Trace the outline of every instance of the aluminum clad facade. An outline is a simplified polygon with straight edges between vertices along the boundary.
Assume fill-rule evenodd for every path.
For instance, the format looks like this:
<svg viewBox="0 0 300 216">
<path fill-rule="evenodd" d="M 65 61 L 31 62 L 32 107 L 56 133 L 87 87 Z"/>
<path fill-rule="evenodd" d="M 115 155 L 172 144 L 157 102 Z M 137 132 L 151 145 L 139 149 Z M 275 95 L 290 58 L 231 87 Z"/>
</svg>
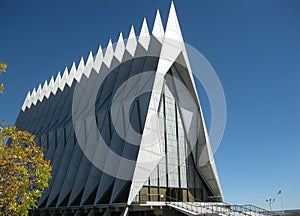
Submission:
<svg viewBox="0 0 300 216">
<path fill-rule="evenodd" d="M 50 160 L 53 168 L 49 186 L 44 192 L 39 201 L 39 208 L 36 212 L 46 214 L 56 212 L 77 214 L 85 207 L 97 207 L 99 214 L 108 214 L 108 206 L 121 205 L 119 211 L 127 212 L 126 207 L 147 201 L 164 201 L 171 199 L 188 202 L 199 201 L 209 201 L 210 197 L 216 197 L 220 202 L 223 198 L 215 166 L 212 157 L 204 166 L 198 163 L 200 155 L 209 156 L 211 150 L 192 74 L 173 3 L 172 3 L 165 31 L 158 10 L 151 35 L 150 35 L 145 18 L 139 36 L 136 36 L 133 26 L 126 41 L 121 33 L 115 46 L 110 40 L 104 52 L 100 46 L 96 55 L 90 54 L 86 62 L 82 58 L 77 68 L 74 63 L 70 71 L 66 68 L 63 75 L 59 74 L 41 87 L 28 94 L 15 125 L 22 130 L 27 130 L 36 135 L 36 143 L 44 149 L 46 159 Z"/>
</svg>

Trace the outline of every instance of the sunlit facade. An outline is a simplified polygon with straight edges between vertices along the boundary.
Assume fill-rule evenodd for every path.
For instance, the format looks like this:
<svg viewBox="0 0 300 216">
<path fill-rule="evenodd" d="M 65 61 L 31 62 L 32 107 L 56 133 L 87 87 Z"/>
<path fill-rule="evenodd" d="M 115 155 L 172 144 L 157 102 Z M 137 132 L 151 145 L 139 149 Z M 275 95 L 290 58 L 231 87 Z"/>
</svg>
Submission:
<svg viewBox="0 0 300 216">
<path fill-rule="evenodd" d="M 24 104 L 15 125 L 22 130 L 27 130 L 36 135 L 36 142 L 44 151 L 46 159 L 51 161 L 52 169 L 52 177 L 49 181 L 49 188 L 45 189 L 39 201 L 38 209 L 32 212 L 33 215 L 127 215 L 145 215 L 148 211 L 158 215 L 177 210 L 165 205 L 167 201 L 190 202 L 222 201 L 223 199 L 216 169 L 214 163 L 197 93 L 177 18 L 174 6 L 172 3 L 165 30 L 158 10 L 156 16 L 151 35 L 145 18 L 138 37 L 132 27 L 126 41 L 121 33 L 119 39 L 115 45 L 110 41 L 104 51 L 100 46 L 96 55 L 90 54 L 86 62 L 82 58 L 78 65 L 73 64 L 70 70 L 66 68 L 63 74 L 59 74 L 27 95 Z M 117 97 L 124 98 L 136 91 L 128 109 L 122 104 L 115 106 Z M 95 121 L 96 129 L 92 126 Z"/>
</svg>

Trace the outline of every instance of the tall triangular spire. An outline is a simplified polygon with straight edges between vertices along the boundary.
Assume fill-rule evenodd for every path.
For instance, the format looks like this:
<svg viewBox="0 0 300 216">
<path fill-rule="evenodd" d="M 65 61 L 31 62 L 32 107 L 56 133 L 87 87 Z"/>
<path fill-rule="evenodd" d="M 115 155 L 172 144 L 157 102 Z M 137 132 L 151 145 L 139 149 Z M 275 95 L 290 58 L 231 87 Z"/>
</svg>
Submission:
<svg viewBox="0 0 300 216">
<path fill-rule="evenodd" d="M 128 38 L 126 46 L 126 50 L 129 52 L 131 56 L 134 56 L 135 50 L 136 50 L 137 42 L 135 33 L 134 28 L 132 25 L 130 31 Z"/>
<path fill-rule="evenodd" d="M 156 37 L 161 43 L 164 35 L 164 29 L 163 27 L 161 18 L 159 10 L 157 10 L 156 16 L 153 27 L 152 34 L 155 38 Z"/>
<path fill-rule="evenodd" d="M 103 60 L 103 53 L 101 45 L 100 45 L 97 52 L 94 62 L 94 66 L 93 67 L 98 74 Z"/>
<path fill-rule="evenodd" d="M 165 36 L 167 38 L 169 38 L 183 42 L 182 34 L 181 31 L 177 16 L 174 4 L 172 1 L 170 9 L 167 23 L 166 27 Z"/>
<path fill-rule="evenodd" d="M 44 97 L 44 93 L 42 91 L 42 87 L 40 83 L 37 90 L 37 101 L 38 99 L 41 103 L 43 98 Z"/>
<path fill-rule="evenodd" d="M 69 87 L 71 87 L 74 79 L 75 78 L 76 68 L 75 62 L 73 62 L 70 72 L 67 78 L 67 83 Z"/>
<path fill-rule="evenodd" d="M 30 108 L 34 100 L 35 94 L 35 88 L 34 88 L 31 93 L 30 96 L 27 107 Z"/>
<path fill-rule="evenodd" d="M 60 90 L 63 91 L 67 81 L 68 73 L 68 69 L 66 66 L 65 69 L 60 81 L 59 86 Z"/>
<path fill-rule="evenodd" d="M 49 97 L 53 89 L 54 85 L 54 80 L 53 75 L 50 80 L 45 94 L 46 98 L 50 98 Z"/>
<path fill-rule="evenodd" d="M 86 62 L 86 64 L 85 68 L 83 72 L 86 76 L 88 78 L 89 78 L 92 67 L 94 63 L 94 61 L 92 51 L 90 51 L 88 58 Z"/>
<path fill-rule="evenodd" d="M 59 87 L 59 83 L 61 82 L 61 76 L 60 71 L 59 71 L 55 80 L 53 90 L 52 91 L 54 95 L 55 95 Z"/>
<path fill-rule="evenodd" d="M 37 95 L 36 88 L 34 88 L 31 95 L 32 100 L 32 104 L 36 105 L 37 99 Z"/>
<path fill-rule="evenodd" d="M 76 82 L 80 82 L 81 76 L 82 76 L 85 65 L 83 57 L 81 57 L 77 70 L 75 74 L 75 79 L 78 81 Z"/>
<path fill-rule="evenodd" d="M 48 83 L 46 79 L 45 81 L 42 89 L 44 95 L 45 95 L 48 87 Z"/>
<path fill-rule="evenodd" d="M 161 50 L 159 62 L 158 63 L 156 77 L 153 84 L 153 88 L 157 91 L 162 91 L 163 86 L 163 82 L 162 77 L 164 77 L 183 49 L 183 41 L 173 2 L 172 3 L 170 9 L 166 30 Z M 133 177 L 132 182 L 131 188 L 128 200 L 128 204 L 132 204 L 131 203 L 142 187 L 144 183 L 153 171 L 159 162 L 162 157 L 162 153 L 160 148 L 160 144 L 161 143 L 157 142 L 151 146 L 151 151 L 149 151 L 149 146 L 145 143 L 149 143 L 145 135 L 141 140 L 138 158 L 137 158 L 136 162 L 136 166 Z M 144 131 L 147 135 L 147 130 L 158 134 L 155 136 L 160 137 L 160 131 L 156 131 L 155 128 L 156 126 L 150 118 L 155 115 L 155 110 L 158 110 L 158 102 L 159 98 L 154 94 L 152 94 L 149 105 L 148 112 L 145 122 Z M 145 157 L 146 155 L 152 159 L 151 163 L 144 163 Z M 156 18 L 159 20 L 159 17 Z"/>
<path fill-rule="evenodd" d="M 24 102 L 22 107 L 22 111 L 26 111 L 25 110 L 28 105 L 29 100 L 30 102 L 30 91 L 28 91 L 27 95 Z"/>
<path fill-rule="evenodd" d="M 149 43 L 150 41 L 150 37 L 147 23 L 146 18 L 144 18 L 140 33 L 138 42 L 147 50 L 148 50 Z"/>
<path fill-rule="evenodd" d="M 164 74 L 168 71 L 172 64 L 175 62 L 179 55 L 184 49 L 184 43 L 181 32 L 174 5 L 172 1 L 171 5 L 168 18 L 163 44 L 161 51 L 160 58 L 157 68 L 157 73 Z"/>
<path fill-rule="evenodd" d="M 107 67 L 111 67 L 110 66 L 113 56 L 113 48 L 111 39 L 110 39 L 107 46 L 103 60 L 103 62 Z"/>
<path fill-rule="evenodd" d="M 115 55 L 114 53 L 116 59 L 120 62 L 121 62 L 124 54 L 125 48 L 125 46 L 123 37 L 122 32 L 121 32 L 119 36 L 115 51 Z"/>
</svg>

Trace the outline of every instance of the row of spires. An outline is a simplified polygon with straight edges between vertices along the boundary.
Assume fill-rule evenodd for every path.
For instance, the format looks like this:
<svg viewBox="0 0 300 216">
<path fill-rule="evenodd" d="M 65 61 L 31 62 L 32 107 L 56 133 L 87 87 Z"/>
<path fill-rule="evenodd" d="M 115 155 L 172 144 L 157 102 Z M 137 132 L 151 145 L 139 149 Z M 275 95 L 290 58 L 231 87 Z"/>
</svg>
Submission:
<svg viewBox="0 0 300 216">
<path fill-rule="evenodd" d="M 67 84 L 71 88 L 74 79 L 79 83 L 83 74 L 88 78 L 93 67 L 98 73 L 103 62 L 109 69 L 113 57 L 114 57 L 121 62 L 125 50 L 134 57 L 136 48 L 138 43 L 147 50 L 150 42 L 150 36 L 146 19 L 145 17 L 138 38 L 132 25 L 130 31 L 127 41 L 125 46 L 122 31 L 120 34 L 114 51 L 111 39 L 109 41 L 104 54 L 100 44 L 99 48 L 95 57 L 91 50 L 85 63 L 83 57 L 81 57 L 77 68 L 74 61 L 70 70 L 66 67 L 62 75 L 60 70 L 54 80 L 53 75 L 48 83 L 47 79 L 42 86 L 41 83 L 36 90 L 36 87 L 30 92 L 29 90 L 22 107 L 22 111 L 24 111 L 32 106 L 37 104 L 38 101 L 42 102 L 44 98 L 49 98 L 51 94 L 55 95 L 59 89 L 62 91 Z M 172 1 L 165 32 L 163 27 L 159 10 L 157 11 L 152 31 L 152 35 L 162 43 L 163 37 L 175 38 L 177 40 L 183 41 L 174 5 Z"/>
</svg>

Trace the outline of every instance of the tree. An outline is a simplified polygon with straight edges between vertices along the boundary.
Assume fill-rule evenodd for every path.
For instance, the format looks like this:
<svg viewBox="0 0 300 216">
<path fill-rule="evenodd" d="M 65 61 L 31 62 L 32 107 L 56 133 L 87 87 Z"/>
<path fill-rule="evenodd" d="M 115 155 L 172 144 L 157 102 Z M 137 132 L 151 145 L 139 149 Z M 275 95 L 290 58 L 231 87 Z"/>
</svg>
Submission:
<svg viewBox="0 0 300 216">
<path fill-rule="evenodd" d="M 48 186 L 48 180 L 50 177 L 51 167 L 49 161 L 45 161 L 43 152 L 40 147 L 36 146 L 34 140 L 35 137 L 28 132 L 16 130 L 16 127 L 8 127 L 2 128 L 1 126 L 0 131 L 0 206 L 0 215 L 27 215 L 29 210 L 37 206 L 37 200 L 41 195 L 44 188 Z"/>
<path fill-rule="evenodd" d="M 0 62 L 0 74 L 4 73 L 6 71 L 7 65 L 4 63 Z M 1 82 L 0 87 L 0 94 L 3 94 L 4 86 Z"/>
<path fill-rule="evenodd" d="M 9 215 L 27 215 L 30 209 L 37 207 L 37 200 L 42 194 L 43 189 L 48 186 L 48 181 L 51 176 L 51 169 L 50 162 L 45 160 L 42 149 L 34 143 L 35 136 L 25 131 L 20 131 L 15 127 L 0 125 L 0 216 Z M 6 67 L 1 64 L 0 74 L 4 72 Z"/>
</svg>

